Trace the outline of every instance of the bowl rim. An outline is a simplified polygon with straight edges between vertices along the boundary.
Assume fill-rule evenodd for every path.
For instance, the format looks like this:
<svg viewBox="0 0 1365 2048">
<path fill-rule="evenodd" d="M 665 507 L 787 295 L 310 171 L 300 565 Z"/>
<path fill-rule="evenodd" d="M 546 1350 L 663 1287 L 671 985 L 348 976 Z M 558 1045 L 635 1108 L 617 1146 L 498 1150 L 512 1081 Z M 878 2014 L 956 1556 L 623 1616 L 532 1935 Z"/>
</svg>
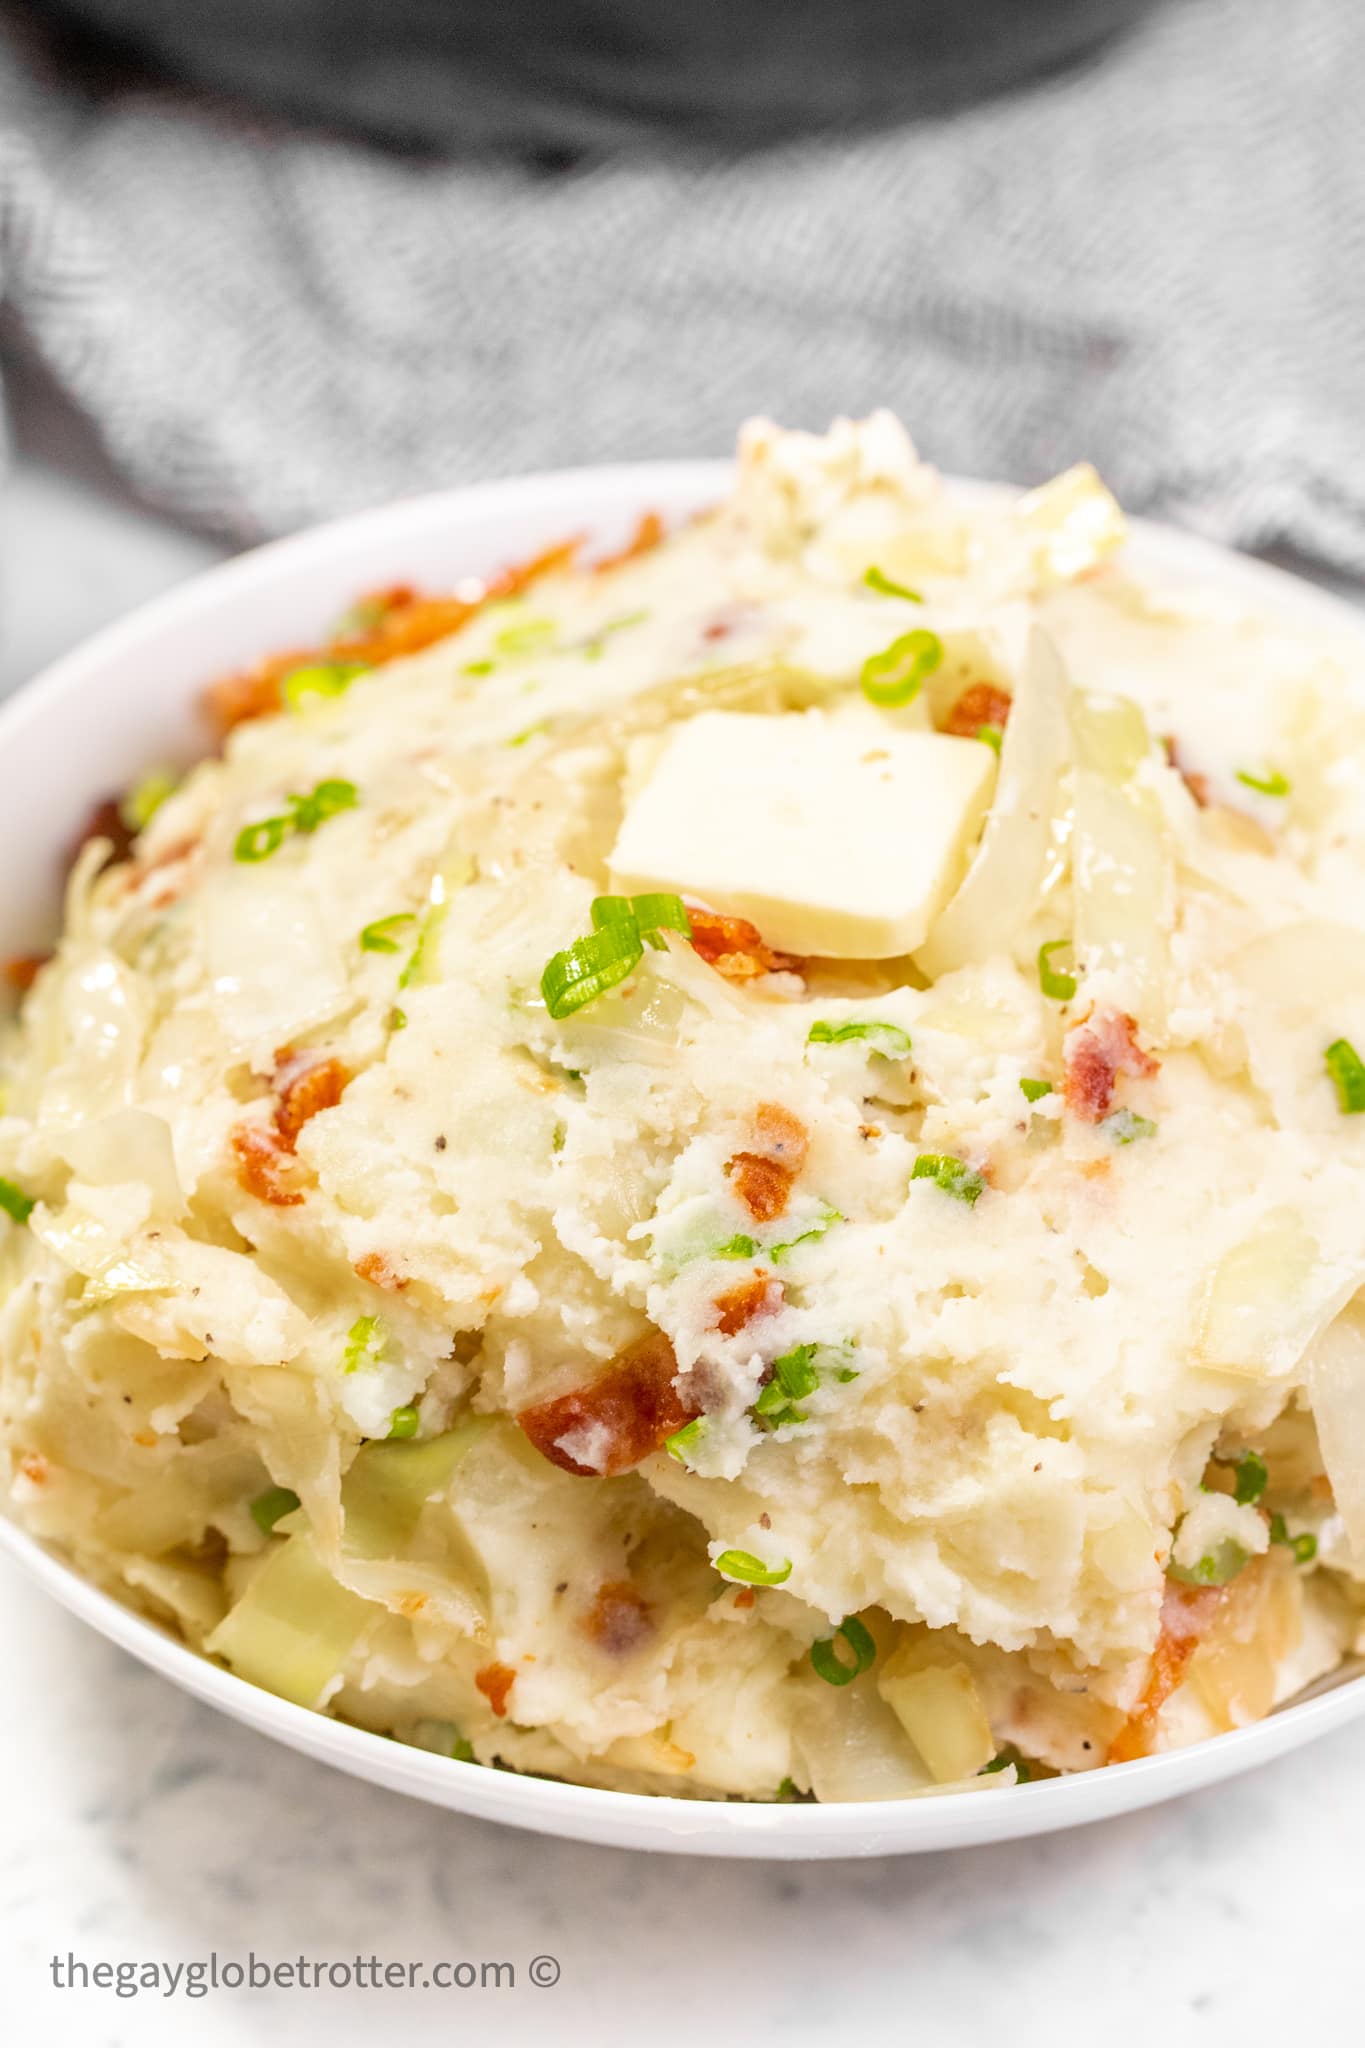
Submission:
<svg viewBox="0 0 1365 2048">
<path fill-rule="evenodd" d="M 1130 1811 L 1237 1774 L 1365 1714 L 1365 1676 L 1349 1678 L 1311 1698 L 1285 1704 L 1263 1720 L 1176 1751 L 1023 1786 L 868 1803 L 785 1804 L 624 1792 L 461 1764 L 280 1699 L 207 1659 L 79 1571 L 19 1524 L 0 1501 L 0 1550 L 78 1618 L 192 1695 L 259 1732 L 354 1776 L 473 1816 L 593 1842 L 683 1853 L 776 1858 L 842 1857 L 962 1847 L 1060 1829 Z M 392 561 L 407 542 L 428 541 L 444 526 L 471 528 L 490 515 L 563 516 L 569 527 L 618 524 L 647 505 L 684 512 L 722 494 L 734 472 L 729 459 L 630 463 L 533 474 L 426 493 L 365 510 L 262 545 L 204 570 L 88 638 L 0 705 L 0 747 L 61 714 L 108 669 L 183 627 L 210 626 L 215 613 L 268 584 L 283 589 L 309 572 L 359 556 L 372 544 Z M 1281 617 L 1319 620 L 1365 642 L 1365 618 L 1354 605 L 1275 566 L 1235 553 L 1208 539 L 1138 518 L 1128 521 L 1134 556 L 1219 592 L 1242 591 Z M 950 492 L 968 503 L 1017 497 L 1019 487 L 948 477 Z"/>
</svg>

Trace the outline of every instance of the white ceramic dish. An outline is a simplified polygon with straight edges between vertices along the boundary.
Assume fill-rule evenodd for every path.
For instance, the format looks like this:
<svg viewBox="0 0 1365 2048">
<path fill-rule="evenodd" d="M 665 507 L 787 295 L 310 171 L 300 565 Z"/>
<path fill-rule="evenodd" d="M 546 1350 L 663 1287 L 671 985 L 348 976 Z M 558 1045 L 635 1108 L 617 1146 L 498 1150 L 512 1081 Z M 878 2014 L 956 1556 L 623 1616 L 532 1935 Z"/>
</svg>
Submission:
<svg viewBox="0 0 1365 2048">
<path fill-rule="evenodd" d="M 64 853 L 92 806 L 155 760 L 203 751 L 195 704 L 203 684 L 240 663 L 317 637 L 362 589 L 404 580 L 443 590 L 578 530 L 607 545 L 619 542 L 645 506 L 676 519 L 717 498 L 727 485 L 727 464 L 689 463 L 620 467 L 521 479 L 399 503 L 269 546 L 221 566 L 111 628 L 46 672 L 0 712 L 6 800 L 0 811 L 0 868 L 7 880 L 0 916 L 0 956 L 40 946 L 52 931 Z M 357 1730 L 276 1699 L 191 1653 L 154 1624 L 101 1593 L 0 1515 L 0 1545 L 71 1611 L 189 1692 L 293 1748 L 356 1775 L 448 1808 L 552 1834 L 668 1852 L 784 1858 L 830 1858 L 959 1847 L 1058 1829 L 1115 1815 L 1224 1779 L 1365 1714 L 1365 1677 L 1352 1677 L 1256 1725 L 1185 1750 L 1079 1776 L 975 1794 L 866 1805 L 754 1805 L 641 1797 L 533 1779 L 456 1763 Z M 1138 524 L 1132 545 L 1136 562 L 1360 632 L 1365 626 L 1349 607 L 1280 573 L 1196 540 Z"/>
</svg>

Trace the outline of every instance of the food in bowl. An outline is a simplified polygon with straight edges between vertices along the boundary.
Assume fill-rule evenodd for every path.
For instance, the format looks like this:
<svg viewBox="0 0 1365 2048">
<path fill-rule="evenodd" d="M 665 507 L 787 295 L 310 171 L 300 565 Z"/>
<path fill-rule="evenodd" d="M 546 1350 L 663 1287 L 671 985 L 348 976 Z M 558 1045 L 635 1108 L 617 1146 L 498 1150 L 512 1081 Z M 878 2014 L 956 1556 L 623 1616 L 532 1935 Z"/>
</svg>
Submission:
<svg viewBox="0 0 1365 2048">
<path fill-rule="evenodd" d="M 444 599 L 391 588 L 361 599 L 321 649 L 274 658 L 215 687 L 222 756 L 131 790 L 77 858 L 56 956 L 12 966 L 28 987 L 3 1054 L 0 1416 L 15 1513 L 79 1567 L 245 1678 L 295 1702 L 451 1756 L 615 1788 L 705 1797 L 879 1799 L 1089 1769 L 1190 1742 L 1265 1714 L 1354 1652 L 1363 1615 L 1365 924 L 1359 913 L 1365 663 L 1358 640 L 1130 568 L 1118 508 L 1085 468 L 1022 498 L 947 490 L 882 415 L 819 438 L 750 427 L 731 501 L 667 537 L 651 517 L 614 561 L 568 546 Z"/>
</svg>

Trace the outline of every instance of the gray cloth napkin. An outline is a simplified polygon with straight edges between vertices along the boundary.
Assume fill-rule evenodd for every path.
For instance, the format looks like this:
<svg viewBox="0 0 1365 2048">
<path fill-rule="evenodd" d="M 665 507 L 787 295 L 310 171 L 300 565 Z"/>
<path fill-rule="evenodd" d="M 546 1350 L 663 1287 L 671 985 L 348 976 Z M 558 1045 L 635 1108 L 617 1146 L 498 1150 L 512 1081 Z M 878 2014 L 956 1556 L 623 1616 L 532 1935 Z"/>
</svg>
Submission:
<svg viewBox="0 0 1365 2048">
<path fill-rule="evenodd" d="M 756 410 L 808 427 L 884 404 L 899 410 L 929 458 L 959 472 L 1032 480 L 1088 454 L 1127 501 L 1246 545 L 1284 544 L 1357 571 L 1365 569 L 1365 155 L 1365 6 L 1345 0 L 1178 0 L 1083 71 L 949 117 L 896 132 L 721 158 L 657 146 L 549 174 L 505 157 L 419 163 L 325 135 L 250 123 L 237 111 L 160 88 L 86 102 L 0 32 L 0 302 L 7 322 L 93 420 L 114 458 L 143 493 L 205 527 L 248 539 L 401 493 L 524 468 L 728 450 L 738 422 Z"/>
</svg>

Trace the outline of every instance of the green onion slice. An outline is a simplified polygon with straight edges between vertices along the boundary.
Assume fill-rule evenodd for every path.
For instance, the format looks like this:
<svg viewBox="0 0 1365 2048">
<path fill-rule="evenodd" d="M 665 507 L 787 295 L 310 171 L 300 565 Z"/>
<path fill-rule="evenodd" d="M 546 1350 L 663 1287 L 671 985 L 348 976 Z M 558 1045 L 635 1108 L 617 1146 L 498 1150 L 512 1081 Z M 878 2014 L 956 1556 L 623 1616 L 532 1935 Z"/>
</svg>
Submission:
<svg viewBox="0 0 1365 2048">
<path fill-rule="evenodd" d="M 1158 1128 L 1155 1122 L 1127 1108 L 1121 1108 L 1101 1120 L 1100 1128 L 1107 1132 L 1116 1144 L 1127 1145 L 1139 1139 L 1152 1137 Z"/>
<path fill-rule="evenodd" d="M 499 654 L 514 657 L 548 649 L 556 637 L 557 627 L 554 621 L 548 618 L 534 618 L 509 624 L 495 636 L 494 647 Z"/>
<path fill-rule="evenodd" d="M 816 1224 L 793 1239 L 772 1245 L 767 1250 L 774 1263 L 781 1263 L 800 1246 L 821 1240 L 835 1224 L 845 1220 L 840 1212 L 829 1208 Z"/>
<path fill-rule="evenodd" d="M 1001 750 L 1003 738 L 1003 729 L 993 723 L 985 722 L 977 727 L 974 736 L 977 740 L 989 746 L 998 755 Z"/>
<path fill-rule="evenodd" d="M 16 1184 L 4 1177 L 0 1177 L 0 1207 L 16 1224 L 26 1224 L 36 1204 L 34 1199 L 25 1194 Z"/>
<path fill-rule="evenodd" d="M 1022 1078 L 1019 1084 L 1021 1091 L 1028 1102 L 1033 1103 L 1053 1093 L 1053 1084 L 1046 1080 L 1030 1078 Z"/>
<path fill-rule="evenodd" d="M 1328 1072 L 1336 1087 L 1340 1110 L 1345 1114 L 1353 1114 L 1365 1111 L 1365 1064 L 1349 1040 L 1341 1038 L 1329 1045 L 1324 1055 Z"/>
<path fill-rule="evenodd" d="M 400 950 L 399 940 L 395 935 L 416 922 L 414 913 L 398 913 L 373 921 L 361 930 L 359 940 L 362 949 L 369 952 L 395 954 Z"/>
<path fill-rule="evenodd" d="M 244 827 L 239 831 L 234 844 L 234 860 L 245 863 L 257 863 L 273 855 L 282 844 L 290 828 L 290 819 L 285 816 L 274 816 Z"/>
<path fill-rule="evenodd" d="M 881 1039 L 882 1043 L 873 1046 L 873 1051 L 888 1059 L 909 1057 L 912 1052 L 911 1037 L 901 1027 L 876 1019 L 851 1021 L 837 1025 L 820 1019 L 810 1025 L 806 1044 L 836 1044 L 861 1040 Z"/>
<path fill-rule="evenodd" d="M 1287 796 L 1291 790 L 1291 782 L 1279 771 L 1270 771 L 1262 777 L 1245 770 L 1238 770 L 1236 779 L 1245 786 L 1263 795 L 1279 798 Z"/>
<path fill-rule="evenodd" d="M 1051 999 L 1065 1002 L 1074 997 L 1077 991 L 1077 981 L 1074 975 L 1054 970 L 1051 965 L 1051 958 L 1057 952 L 1069 949 L 1072 943 L 1069 939 L 1064 938 L 1044 943 L 1039 949 L 1038 958 L 1039 983 L 1043 994 Z"/>
<path fill-rule="evenodd" d="M 408 1403 L 397 1407 L 392 1411 L 388 1436 L 390 1440 L 401 1440 L 414 1438 L 419 1433 L 420 1419 L 417 1407 Z"/>
<path fill-rule="evenodd" d="M 664 1447 L 670 1456 L 686 1467 L 690 1464 L 691 1455 L 699 1446 L 705 1433 L 705 1417 L 698 1416 L 665 1439 Z"/>
<path fill-rule="evenodd" d="M 296 714 L 305 709 L 310 699 L 324 701 L 342 696 L 356 676 L 366 672 L 368 664 L 349 662 L 329 662 L 302 666 L 285 675 L 281 687 L 283 698 L 288 708 Z"/>
<path fill-rule="evenodd" d="M 818 1676 L 830 1685 L 845 1686 L 870 1669 L 876 1658 L 876 1643 L 867 1628 L 857 1616 L 848 1616 L 839 1625 L 832 1637 L 819 1639 L 811 1646 L 810 1661 Z M 841 1639 L 852 1657 L 852 1662 L 846 1662 L 835 1647 Z"/>
<path fill-rule="evenodd" d="M 1235 1539 L 1224 1538 L 1201 1557 L 1193 1567 L 1180 1566 L 1172 1560 L 1167 1566 L 1167 1576 L 1183 1584 L 1194 1586 L 1222 1586 L 1239 1574 L 1249 1562 L 1249 1554 Z"/>
<path fill-rule="evenodd" d="M 614 925 L 597 931 L 551 957 L 541 977 L 541 991 L 552 1019 L 566 1019 L 627 978 L 643 957 L 643 944 L 634 921 L 629 925 Z"/>
<path fill-rule="evenodd" d="M 329 818 L 343 811 L 357 807 L 360 798 L 354 783 L 340 779 L 328 779 L 317 784 L 307 795 L 291 794 L 288 799 L 292 808 L 294 830 L 309 835 Z"/>
<path fill-rule="evenodd" d="M 916 1158 L 911 1175 L 912 1180 L 932 1179 L 946 1194 L 973 1206 L 985 1189 L 984 1176 L 959 1158 L 949 1155 L 921 1154 Z"/>
<path fill-rule="evenodd" d="M 300 1497 L 293 1490 L 280 1486 L 275 1486 L 268 1489 L 250 1503 L 250 1514 L 262 1533 L 269 1535 L 277 1522 L 300 1506 Z"/>
<path fill-rule="evenodd" d="M 376 1316 L 362 1316 L 355 1321 L 349 1330 L 343 1358 L 343 1371 L 351 1373 L 379 1362 L 384 1349 L 385 1333 L 381 1319 Z"/>
<path fill-rule="evenodd" d="M 119 807 L 121 817 L 126 827 L 133 833 L 140 833 L 178 785 L 179 778 L 166 768 L 151 769 L 123 798 Z"/>
<path fill-rule="evenodd" d="M 1268 1469 L 1264 1458 L 1255 1450 L 1248 1450 L 1234 1464 L 1234 1500 L 1241 1505 L 1254 1505 L 1264 1494 L 1268 1481 Z"/>
<path fill-rule="evenodd" d="M 899 598 L 921 605 L 925 600 L 921 593 L 888 577 L 879 567 L 872 565 L 864 572 L 863 582 L 867 587 L 881 594 Z"/>
<path fill-rule="evenodd" d="M 709 1255 L 714 1258 L 728 1260 L 751 1260 L 758 1256 L 758 1242 L 750 1236 L 743 1234 L 737 1234 L 712 1250 Z"/>
<path fill-rule="evenodd" d="M 913 701 L 927 676 L 940 666 L 944 655 L 943 644 L 937 635 L 925 629 L 915 629 L 899 638 L 883 651 L 867 658 L 862 667 L 859 685 L 869 701 L 881 708 L 900 708 Z"/>
<path fill-rule="evenodd" d="M 778 1586 L 791 1577 L 792 1560 L 784 1560 L 779 1566 L 770 1567 L 751 1553 L 738 1549 L 726 1549 L 714 1559 L 715 1569 L 728 1579 L 761 1586 Z"/>
<path fill-rule="evenodd" d="M 642 609 L 610 619 L 581 643 L 580 651 L 586 659 L 597 661 L 602 657 L 608 640 L 617 633 L 634 627 L 645 622 L 650 616 L 648 609 Z"/>
<path fill-rule="evenodd" d="M 1310 1532 L 1303 1532 L 1295 1536 L 1290 1535 L 1283 1514 L 1277 1511 L 1271 1515 L 1269 1528 L 1270 1542 L 1287 1546 L 1298 1564 L 1306 1564 L 1316 1557 L 1318 1546 L 1317 1537 Z"/>
</svg>

